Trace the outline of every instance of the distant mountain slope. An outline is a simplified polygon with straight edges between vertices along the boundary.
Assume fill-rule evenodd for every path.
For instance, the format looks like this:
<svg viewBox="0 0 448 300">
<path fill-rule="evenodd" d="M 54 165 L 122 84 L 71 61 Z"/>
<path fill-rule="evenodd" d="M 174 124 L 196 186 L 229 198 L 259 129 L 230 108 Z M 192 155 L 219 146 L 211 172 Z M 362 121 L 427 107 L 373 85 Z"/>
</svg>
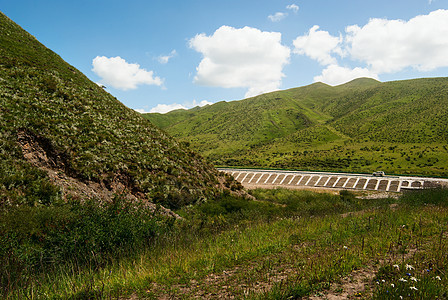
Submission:
<svg viewBox="0 0 448 300">
<path fill-rule="evenodd" d="M 334 87 L 319 83 L 303 87 L 270 93 L 239 101 L 219 103 L 192 111 L 180 111 L 172 112 L 162 115 L 148 114 L 144 116 L 179 139 L 190 142 L 192 147 L 219 165 L 313 169 L 369 172 L 377 168 L 383 168 L 389 172 L 448 175 L 448 157 L 444 146 L 448 141 L 448 78 L 435 78 L 408 80 L 382 83 L 372 79 L 360 78 L 345 84 Z M 375 155 L 361 151 L 367 148 L 383 148 Z M 388 149 L 402 149 L 402 155 L 397 158 L 395 150 Z M 334 149 L 348 149 L 343 155 Z M 434 150 L 423 150 L 428 146 L 434 146 Z M 414 146 L 417 150 L 409 150 Z"/>
<path fill-rule="evenodd" d="M 109 199 L 116 193 L 164 204 L 174 208 L 213 196 L 222 182 L 217 171 L 200 157 L 184 147 L 135 112 L 124 105 L 67 63 L 0 12 L 0 206 L 27 204 L 32 205 L 49 203 L 65 197 Z"/>
</svg>

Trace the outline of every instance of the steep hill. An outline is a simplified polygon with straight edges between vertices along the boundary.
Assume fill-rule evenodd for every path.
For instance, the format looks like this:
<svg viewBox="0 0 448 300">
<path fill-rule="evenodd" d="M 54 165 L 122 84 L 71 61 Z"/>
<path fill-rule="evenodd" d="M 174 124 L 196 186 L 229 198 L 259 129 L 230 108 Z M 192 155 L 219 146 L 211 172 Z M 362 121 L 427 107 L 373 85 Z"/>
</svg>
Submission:
<svg viewBox="0 0 448 300">
<path fill-rule="evenodd" d="M 49 204 L 68 197 L 81 199 L 88 198 L 107 200 L 119 194 L 136 199 L 145 199 L 174 208 L 213 196 L 220 188 L 222 180 L 217 171 L 200 157 L 154 126 L 139 114 L 128 108 L 40 43 L 33 37 L 0 12 L 0 206 Z"/>
<path fill-rule="evenodd" d="M 448 139 L 448 78 L 435 78 L 408 80 L 382 83 L 372 79 L 360 78 L 345 84 L 334 87 L 319 83 L 303 87 L 270 93 L 239 101 L 219 103 L 192 111 L 177 111 L 164 114 L 146 114 L 146 118 L 181 140 L 190 142 L 193 148 L 201 153 L 217 165 L 228 166 L 271 167 L 293 169 L 324 170 L 370 172 L 380 168 L 390 173 L 409 174 L 422 174 L 448 176 L 448 156 L 446 146 Z"/>
</svg>

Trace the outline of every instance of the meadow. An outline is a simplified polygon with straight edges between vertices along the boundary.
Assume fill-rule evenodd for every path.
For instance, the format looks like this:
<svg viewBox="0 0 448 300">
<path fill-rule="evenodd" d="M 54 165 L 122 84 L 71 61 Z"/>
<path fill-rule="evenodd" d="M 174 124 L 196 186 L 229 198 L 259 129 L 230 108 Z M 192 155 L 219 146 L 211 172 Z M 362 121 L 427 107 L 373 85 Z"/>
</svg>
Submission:
<svg viewBox="0 0 448 300">
<path fill-rule="evenodd" d="M 80 206 L 70 203 L 38 210 L 21 208 L 3 213 L 1 219 L 2 296 L 6 299 L 123 299 L 130 298 L 147 299 L 172 298 L 176 299 L 234 297 L 242 299 L 296 299 L 316 295 L 347 295 L 370 299 L 429 299 L 448 297 L 448 277 L 446 273 L 448 258 L 448 190 L 425 190 L 404 194 L 397 199 L 365 199 L 344 190 L 337 195 L 280 189 L 270 190 L 251 190 L 256 200 L 235 197 L 225 192 L 218 200 L 183 208 L 177 211 L 184 219 L 154 219 L 150 213 L 135 208 L 118 199 L 111 207 Z M 348 282 L 358 282 L 355 288 L 348 289 Z M 77 220 L 82 213 L 84 222 Z M 47 226 L 50 219 L 52 226 Z"/>
</svg>

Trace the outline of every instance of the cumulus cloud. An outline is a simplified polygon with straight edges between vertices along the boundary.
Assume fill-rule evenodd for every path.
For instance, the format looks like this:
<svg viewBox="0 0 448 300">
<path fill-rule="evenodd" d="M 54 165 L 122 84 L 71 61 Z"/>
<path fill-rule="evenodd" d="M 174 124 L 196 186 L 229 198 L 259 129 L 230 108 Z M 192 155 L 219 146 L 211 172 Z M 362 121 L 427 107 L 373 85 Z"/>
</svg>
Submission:
<svg viewBox="0 0 448 300">
<path fill-rule="evenodd" d="M 206 100 L 202 100 L 201 102 L 198 102 L 195 100 L 194 99 L 190 107 L 191 108 L 198 106 L 201 107 L 208 105 L 212 105 L 213 103 Z"/>
<path fill-rule="evenodd" d="M 202 34 L 197 35 L 189 41 L 190 47 L 199 52 L 202 53 L 203 57 L 198 67 L 194 82 L 201 85 L 229 88 L 249 88 L 245 96 L 248 97 L 275 90 L 279 88 L 284 75 L 282 71 L 284 66 L 289 63 L 290 53 L 290 49 L 281 44 L 281 34 L 276 32 L 263 32 L 256 28 L 246 27 L 239 29 L 227 26 L 223 26 L 215 31 L 213 35 L 209 36 Z"/>
<path fill-rule="evenodd" d="M 140 113 L 143 114 L 145 113 L 149 113 L 149 111 L 145 111 L 147 110 L 143 108 L 141 109 L 134 109 L 135 111 Z"/>
<path fill-rule="evenodd" d="M 162 114 L 166 113 L 170 111 L 181 109 L 187 109 L 184 105 L 175 103 L 171 104 L 159 104 L 155 107 L 150 110 L 150 113 L 162 113 Z"/>
<path fill-rule="evenodd" d="M 163 114 L 168 112 L 171 111 L 179 109 L 185 109 L 185 110 L 198 106 L 202 107 L 204 106 L 213 104 L 214 103 L 205 100 L 198 102 L 194 99 L 191 103 L 181 104 L 174 103 L 172 104 L 159 104 L 155 107 L 150 110 L 150 113 L 161 113 Z M 145 110 L 137 110 L 139 109 L 135 110 L 140 112 Z"/>
<path fill-rule="evenodd" d="M 159 63 L 164 64 L 168 63 L 170 59 L 177 55 L 177 51 L 175 50 L 173 50 L 169 53 L 171 54 L 166 55 L 162 55 L 157 58 L 159 62 Z"/>
<path fill-rule="evenodd" d="M 314 77 L 315 81 L 321 81 L 333 85 L 340 84 L 358 77 L 369 77 L 377 79 L 380 74 L 399 72 L 407 68 L 413 68 L 419 71 L 430 71 L 443 67 L 448 67 L 448 17 L 448 10 L 439 9 L 426 15 L 419 15 L 407 21 L 403 20 L 371 19 L 363 26 L 356 25 L 346 26 L 345 35 L 333 36 L 326 31 L 319 30 L 319 26 L 313 26 L 306 35 L 300 36 L 293 41 L 294 47 L 294 53 L 305 55 L 317 61 L 322 65 L 326 66 L 321 75 Z M 339 66 L 338 58 L 344 58 L 356 63 L 360 63 L 366 67 L 349 68 Z"/>
<path fill-rule="evenodd" d="M 278 22 L 285 18 L 288 14 L 286 13 L 281 12 L 277 12 L 273 15 L 269 15 L 268 18 L 270 21 L 274 22 Z"/>
<path fill-rule="evenodd" d="M 336 64 L 336 59 L 332 55 L 332 53 L 343 54 L 341 46 L 342 41 L 343 41 L 342 37 L 337 37 L 330 35 L 327 31 L 319 30 L 319 26 L 315 25 L 309 30 L 308 34 L 301 36 L 297 37 L 293 42 L 294 47 L 294 53 L 306 55 L 311 58 L 318 61 L 320 64 L 325 65 Z"/>
<path fill-rule="evenodd" d="M 126 62 L 124 59 L 118 56 L 109 58 L 104 56 L 97 56 L 92 63 L 93 67 L 92 71 L 100 77 L 101 77 L 101 83 L 121 90 L 125 90 L 136 89 L 138 85 L 154 85 L 161 86 L 163 83 L 162 79 L 154 75 L 153 71 L 148 71 L 141 68 L 139 64 L 134 64 Z"/>
<path fill-rule="evenodd" d="M 361 27 L 357 25 L 350 26 L 346 28 L 346 41 L 348 45 L 348 51 L 352 58 L 366 63 L 374 72 L 381 73 L 390 73 L 397 72 L 408 67 L 412 67 L 420 71 L 428 71 L 433 70 L 439 67 L 448 67 L 448 10 L 438 10 L 425 15 L 416 16 L 408 21 L 399 20 L 371 19 L 365 26 Z"/>
<path fill-rule="evenodd" d="M 295 4 L 290 4 L 292 5 L 288 5 L 285 7 L 289 10 L 291 10 L 295 13 L 297 13 L 299 9 L 299 6 Z"/>
<path fill-rule="evenodd" d="M 337 85 L 345 83 L 354 79 L 362 77 L 366 77 L 373 78 L 378 80 L 378 75 L 368 70 L 370 69 L 357 67 L 353 69 L 339 66 L 337 65 L 331 65 L 324 69 L 321 75 L 313 77 L 315 82 L 322 82 L 331 85 Z"/>
</svg>

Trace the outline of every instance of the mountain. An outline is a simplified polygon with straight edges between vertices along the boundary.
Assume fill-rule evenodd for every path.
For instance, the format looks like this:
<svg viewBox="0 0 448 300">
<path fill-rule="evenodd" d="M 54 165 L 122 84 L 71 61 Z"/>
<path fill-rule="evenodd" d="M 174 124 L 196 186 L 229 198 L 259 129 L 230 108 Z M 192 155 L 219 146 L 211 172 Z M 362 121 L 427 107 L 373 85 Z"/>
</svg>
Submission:
<svg viewBox="0 0 448 300">
<path fill-rule="evenodd" d="M 53 203 L 67 198 L 109 200 L 117 194 L 134 199 L 144 199 L 174 208 L 212 197 L 221 190 L 224 180 L 213 167 L 198 155 L 182 145 L 145 119 L 138 113 L 126 107 L 115 98 L 74 68 L 0 12 L 0 206 L 33 205 Z"/>
<path fill-rule="evenodd" d="M 216 165 L 314 170 L 370 172 L 383 168 L 387 173 L 448 176 L 448 156 L 446 146 L 448 139 L 448 78 L 433 78 L 406 80 L 382 83 L 373 79 L 362 78 L 334 87 L 322 83 L 270 93 L 238 101 L 217 103 L 200 109 L 170 112 L 166 114 L 145 114 L 146 118 L 180 140 L 190 143 L 192 147 Z"/>
</svg>

